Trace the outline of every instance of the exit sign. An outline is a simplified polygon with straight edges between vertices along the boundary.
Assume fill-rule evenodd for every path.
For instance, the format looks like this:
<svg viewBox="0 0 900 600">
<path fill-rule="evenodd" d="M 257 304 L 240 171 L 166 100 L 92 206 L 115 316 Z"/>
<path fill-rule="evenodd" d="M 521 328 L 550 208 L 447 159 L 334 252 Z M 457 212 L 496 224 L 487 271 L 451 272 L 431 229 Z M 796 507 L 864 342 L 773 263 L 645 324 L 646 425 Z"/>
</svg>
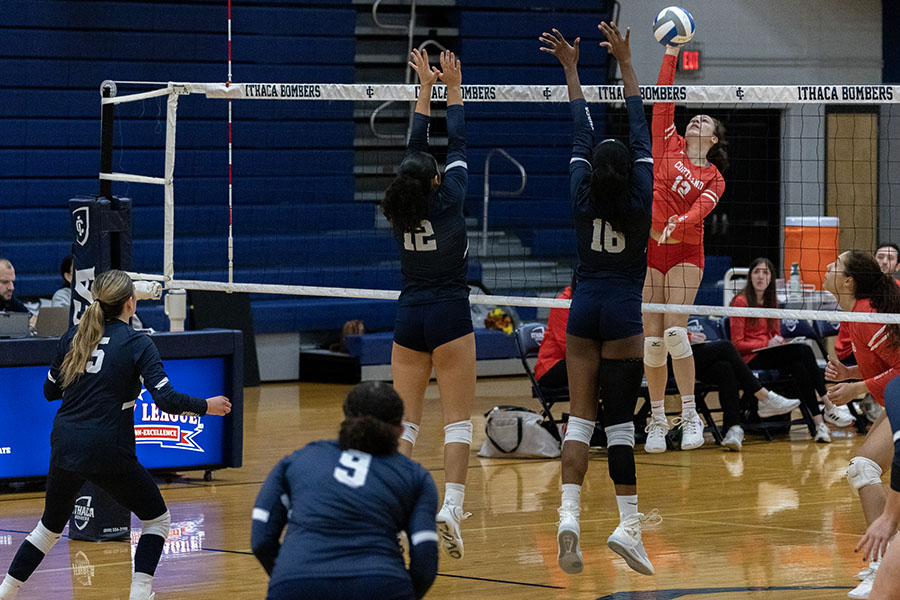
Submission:
<svg viewBox="0 0 900 600">
<path fill-rule="evenodd" d="M 700 50 L 686 50 L 681 53 L 681 62 L 680 66 L 682 71 L 700 71 Z"/>
</svg>

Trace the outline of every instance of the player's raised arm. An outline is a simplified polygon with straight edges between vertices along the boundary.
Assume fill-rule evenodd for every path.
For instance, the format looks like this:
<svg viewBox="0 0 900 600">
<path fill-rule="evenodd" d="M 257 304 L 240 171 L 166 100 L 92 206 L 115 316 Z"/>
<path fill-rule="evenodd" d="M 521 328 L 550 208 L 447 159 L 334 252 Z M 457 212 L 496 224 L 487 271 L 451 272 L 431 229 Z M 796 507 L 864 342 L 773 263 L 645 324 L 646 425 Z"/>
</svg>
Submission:
<svg viewBox="0 0 900 600">
<path fill-rule="evenodd" d="M 609 24 L 602 22 L 597 26 L 604 35 L 607 41 L 600 42 L 600 46 L 607 48 L 616 59 L 621 71 L 625 98 L 640 94 L 637 77 L 632 65 L 630 46 L 630 28 L 627 28 L 624 37 L 620 32 L 616 23 L 611 21 Z"/>
<path fill-rule="evenodd" d="M 450 51 L 442 51 L 440 57 L 440 62 L 441 66 L 440 79 L 447 87 L 447 106 L 463 105 L 461 90 L 461 65 L 455 54 Z"/>
<path fill-rule="evenodd" d="M 577 67 L 580 51 L 580 37 L 576 37 L 573 46 L 569 44 L 564 37 L 557 29 L 553 28 L 550 33 L 543 32 L 538 39 L 545 45 L 539 48 L 542 52 L 546 52 L 556 57 L 563 66 L 566 78 L 569 100 L 571 101 L 584 98 L 578 74 Z"/>
<path fill-rule="evenodd" d="M 427 50 L 423 50 L 413 49 L 410 53 L 412 60 L 407 64 L 417 73 L 420 84 L 420 89 L 416 105 L 416 112 L 430 117 L 430 106 L 432 87 L 441 75 L 441 72 L 436 68 L 429 65 Z"/>
</svg>

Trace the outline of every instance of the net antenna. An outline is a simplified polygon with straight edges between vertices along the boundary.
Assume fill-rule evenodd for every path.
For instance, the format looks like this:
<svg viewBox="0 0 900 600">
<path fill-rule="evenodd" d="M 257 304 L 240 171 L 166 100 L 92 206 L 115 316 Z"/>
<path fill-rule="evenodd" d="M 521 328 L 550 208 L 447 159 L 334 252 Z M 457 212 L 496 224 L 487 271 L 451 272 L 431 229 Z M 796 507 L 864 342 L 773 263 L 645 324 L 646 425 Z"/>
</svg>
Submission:
<svg viewBox="0 0 900 600">
<path fill-rule="evenodd" d="M 248 100 L 317 102 L 345 101 L 414 102 L 419 86 L 406 84 L 270 83 L 233 83 L 230 79 L 223 83 L 172 82 L 154 84 L 150 82 L 113 82 L 162 86 L 148 91 L 101 98 L 103 107 L 163 96 L 167 96 L 165 158 L 162 177 L 101 171 L 100 182 L 120 181 L 161 185 L 164 189 L 164 245 L 162 275 L 140 274 L 142 279 L 162 279 L 169 290 L 204 290 L 392 300 L 400 296 L 397 290 L 305 285 L 288 285 L 234 282 L 231 213 L 229 217 L 229 279 L 224 282 L 177 278 L 174 262 L 174 194 L 173 179 L 178 98 L 184 95 L 202 95 L 209 99 Z M 641 94 L 646 104 L 661 101 L 695 105 L 712 104 L 736 108 L 774 108 L 783 110 L 807 105 L 852 104 L 884 105 L 900 103 L 900 86 L 882 85 L 858 86 L 825 85 L 809 86 L 641 86 Z M 690 306 L 645 303 L 642 310 L 649 312 L 718 316 L 732 316 L 885 323 L 897 323 L 897 316 L 872 313 L 837 313 L 831 310 L 792 310 L 694 305 Z M 561 107 L 569 103 L 566 85 L 462 85 L 465 103 L 557 104 Z M 552 298 L 503 295 L 472 294 L 469 301 L 478 304 L 568 308 L 569 301 Z M 614 107 L 622 104 L 622 88 L 618 86 L 584 86 L 586 101 Z M 443 98 L 443 86 L 435 86 L 433 94 Z M 231 180 L 229 176 L 229 214 L 231 210 Z M 229 145 L 229 173 L 232 153 Z M 302 93 L 312 88 L 314 94 Z"/>
</svg>

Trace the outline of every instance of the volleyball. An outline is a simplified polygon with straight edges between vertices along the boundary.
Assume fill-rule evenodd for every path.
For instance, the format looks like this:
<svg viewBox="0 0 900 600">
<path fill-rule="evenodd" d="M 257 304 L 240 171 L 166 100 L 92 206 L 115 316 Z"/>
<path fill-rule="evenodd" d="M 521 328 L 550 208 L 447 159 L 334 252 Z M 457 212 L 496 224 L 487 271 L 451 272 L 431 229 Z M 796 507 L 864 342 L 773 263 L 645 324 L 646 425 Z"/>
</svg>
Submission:
<svg viewBox="0 0 900 600">
<path fill-rule="evenodd" d="M 695 24 L 692 15 L 685 9 L 675 6 L 670 6 L 660 11 L 653 23 L 654 36 L 661 45 L 683 45 L 691 40 L 695 31 Z"/>
</svg>

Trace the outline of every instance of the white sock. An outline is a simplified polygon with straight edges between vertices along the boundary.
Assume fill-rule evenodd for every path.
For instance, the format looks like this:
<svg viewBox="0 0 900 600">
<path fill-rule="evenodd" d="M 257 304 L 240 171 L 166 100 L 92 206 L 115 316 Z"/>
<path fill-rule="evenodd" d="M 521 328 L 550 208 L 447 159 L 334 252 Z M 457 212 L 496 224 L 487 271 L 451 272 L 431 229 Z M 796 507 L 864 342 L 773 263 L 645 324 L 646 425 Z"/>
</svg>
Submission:
<svg viewBox="0 0 900 600">
<path fill-rule="evenodd" d="M 651 416 L 658 418 L 665 418 L 665 403 L 664 398 L 663 400 L 655 401 L 651 400 Z"/>
<path fill-rule="evenodd" d="M 0 582 L 0 599 L 5 600 L 12 600 L 16 595 L 23 582 L 18 580 L 7 574 L 1 584 Z"/>
<path fill-rule="evenodd" d="M 445 493 L 444 502 L 455 506 L 462 507 L 463 505 L 465 494 L 465 484 L 453 483 L 445 483 Z"/>
<path fill-rule="evenodd" d="M 617 495 L 616 499 L 620 516 L 620 521 L 624 521 L 627 517 L 637 513 L 638 511 L 638 499 L 637 495 L 631 495 L 623 496 Z"/>
<path fill-rule="evenodd" d="M 695 395 L 686 395 L 681 397 L 682 401 L 682 413 L 689 411 L 696 412 L 695 399 Z"/>
<path fill-rule="evenodd" d="M 580 498 L 582 485 L 576 484 L 562 484 L 561 501 L 561 505 L 566 508 L 574 508 L 576 509 L 580 507 Z"/>
<path fill-rule="evenodd" d="M 132 582 L 129 600 L 146 600 L 150 595 L 152 588 L 152 584 L 153 576 L 142 572 L 134 572 Z"/>
</svg>

